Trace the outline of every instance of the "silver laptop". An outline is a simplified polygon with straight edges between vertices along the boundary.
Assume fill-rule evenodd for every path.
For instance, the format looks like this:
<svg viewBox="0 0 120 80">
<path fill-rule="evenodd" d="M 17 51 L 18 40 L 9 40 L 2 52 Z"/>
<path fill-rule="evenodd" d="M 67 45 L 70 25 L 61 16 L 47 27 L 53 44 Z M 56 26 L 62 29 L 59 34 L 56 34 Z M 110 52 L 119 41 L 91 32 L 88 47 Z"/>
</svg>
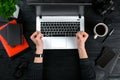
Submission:
<svg viewBox="0 0 120 80">
<path fill-rule="evenodd" d="M 76 39 L 75 36 L 78 31 L 84 31 L 84 16 L 80 16 L 82 17 L 80 19 L 79 16 L 42 16 L 42 17 L 41 19 L 38 15 L 36 18 L 36 29 L 37 31 L 41 31 L 44 35 L 43 42 L 44 40 L 44 49 L 76 49 L 77 47 L 76 43 Z"/>
<path fill-rule="evenodd" d="M 85 28 L 84 23 L 84 18 L 83 14 L 84 12 L 83 8 L 84 9 L 83 5 L 89 5 L 91 4 L 84 2 L 86 3 L 82 3 L 79 1 L 85 1 L 83 0 L 27 0 L 29 5 L 39 6 L 37 7 L 36 8 L 36 29 L 37 31 L 41 31 L 44 35 L 43 42 L 44 40 L 44 49 L 77 49 L 76 38 L 76 33 L 79 31 L 84 31 Z M 78 6 L 79 6 L 82 5 L 80 9 L 83 9 L 80 11 L 81 10 L 76 10 L 74 9 L 79 9 Z M 40 7 L 40 5 L 42 7 L 42 11 Z M 79 14 L 80 13 L 82 14 Z M 80 15 L 82 16 L 79 16 Z"/>
</svg>

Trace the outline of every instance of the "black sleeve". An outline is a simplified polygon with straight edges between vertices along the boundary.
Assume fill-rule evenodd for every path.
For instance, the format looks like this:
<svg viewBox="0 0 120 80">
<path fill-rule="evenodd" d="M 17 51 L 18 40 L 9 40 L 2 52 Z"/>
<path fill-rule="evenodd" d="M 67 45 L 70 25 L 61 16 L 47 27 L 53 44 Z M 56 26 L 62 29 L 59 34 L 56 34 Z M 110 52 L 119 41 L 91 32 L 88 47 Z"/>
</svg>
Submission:
<svg viewBox="0 0 120 80">
<path fill-rule="evenodd" d="M 31 63 L 29 66 L 29 77 L 28 75 L 29 79 L 30 80 L 43 80 L 43 64 L 41 63 Z"/>
<path fill-rule="evenodd" d="M 95 80 L 96 78 L 94 67 L 93 63 L 88 60 L 90 59 L 80 59 L 80 79 L 83 80 Z"/>
</svg>

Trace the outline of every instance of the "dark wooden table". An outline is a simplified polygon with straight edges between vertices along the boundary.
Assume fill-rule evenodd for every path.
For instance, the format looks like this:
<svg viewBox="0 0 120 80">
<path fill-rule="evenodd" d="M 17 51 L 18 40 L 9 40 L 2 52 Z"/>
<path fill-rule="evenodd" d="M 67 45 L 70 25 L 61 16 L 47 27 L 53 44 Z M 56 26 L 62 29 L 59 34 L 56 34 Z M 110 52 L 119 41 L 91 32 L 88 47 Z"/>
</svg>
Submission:
<svg viewBox="0 0 120 80">
<path fill-rule="evenodd" d="M 113 12 L 109 15 L 104 16 L 104 17 L 100 16 L 94 12 L 94 11 L 91 6 L 87 6 L 85 9 L 85 11 L 86 31 L 89 35 L 89 38 L 86 43 L 86 48 L 89 56 L 91 60 L 96 60 L 100 54 L 102 49 L 104 46 L 108 46 L 112 48 L 110 49 L 114 49 L 119 50 L 120 48 L 120 5 L 120 1 L 118 0 L 114 1 L 116 2 L 115 7 L 116 5 L 115 11 Z M 20 16 L 20 22 L 22 22 L 24 26 L 23 27 L 24 34 L 30 46 L 31 47 L 22 52 L 13 59 L 8 58 L 8 57 L 4 49 L 2 47 L 0 50 L 0 72 L 1 70 L 0 75 L 1 80 L 7 80 L 8 78 L 4 76 L 6 75 L 10 77 L 9 78 L 9 80 L 14 80 L 14 78 L 12 76 L 13 73 L 15 68 L 19 63 L 21 59 L 28 59 L 31 63 L 33 59 L 33 55 L 35 48 L 35 46 L 30 39 L 30 35 L 35 31 L 36 25 L 35 7 L 31 6 L 28 6 L 25 0 L 19 0 L 19 4 L 21 9 Z M 105 38 L 99 38 L 96 40 L 93 39 L 94 34 L 93 33 L 93 28 L 97 23 L 104 22 L 104 20 L 105 18 L 109 18 L 112 22 L 107 25 L 109 25 L 109 29 L 114 28 L 115 30 L 113 34 L 106 40 L 104 44 L 103 45 L 101 41 Z M 119 71 L 116 72 L 119 73 L 120 73 Z M 1 43 L 0 45 L 1 47 Z M 118 65 L 117 68 L 118 69 Z"/>
</svg>

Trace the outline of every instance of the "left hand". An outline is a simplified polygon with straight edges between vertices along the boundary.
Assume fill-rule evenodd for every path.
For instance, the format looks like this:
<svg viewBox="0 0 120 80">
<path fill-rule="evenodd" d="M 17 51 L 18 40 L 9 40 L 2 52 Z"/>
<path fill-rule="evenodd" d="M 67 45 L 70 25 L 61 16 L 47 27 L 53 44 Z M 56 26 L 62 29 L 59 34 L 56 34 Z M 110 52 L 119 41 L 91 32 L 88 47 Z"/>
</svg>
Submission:
<svg viewBox="0 0 120 80">
<path fill-rule="evenodd" d="M 40 53 L 43 52 L 43 42 L 42 37 L 43 39 L 43 34 L 41 32 L 37 31 L 33 33 L 30 38 L 31 38 L 31 40 L 35 43 L 36 47 L 36 53 Z"/>
</svg>

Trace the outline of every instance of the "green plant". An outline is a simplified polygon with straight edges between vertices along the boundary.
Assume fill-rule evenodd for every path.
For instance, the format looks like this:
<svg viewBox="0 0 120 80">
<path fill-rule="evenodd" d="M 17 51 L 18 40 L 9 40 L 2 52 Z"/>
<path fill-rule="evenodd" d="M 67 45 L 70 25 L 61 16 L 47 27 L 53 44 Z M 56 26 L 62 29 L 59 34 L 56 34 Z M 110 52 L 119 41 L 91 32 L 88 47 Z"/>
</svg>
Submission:
<svg viewBox="0 0 120 80">
<path fill-rule="evenodd" d="M 17 0 L 0 0 L 0 16 L 2 16 L 7 19 L 12 16 L 13 16 L 13 14 L 16 10 L 16 8 Z"/>
</svg>

